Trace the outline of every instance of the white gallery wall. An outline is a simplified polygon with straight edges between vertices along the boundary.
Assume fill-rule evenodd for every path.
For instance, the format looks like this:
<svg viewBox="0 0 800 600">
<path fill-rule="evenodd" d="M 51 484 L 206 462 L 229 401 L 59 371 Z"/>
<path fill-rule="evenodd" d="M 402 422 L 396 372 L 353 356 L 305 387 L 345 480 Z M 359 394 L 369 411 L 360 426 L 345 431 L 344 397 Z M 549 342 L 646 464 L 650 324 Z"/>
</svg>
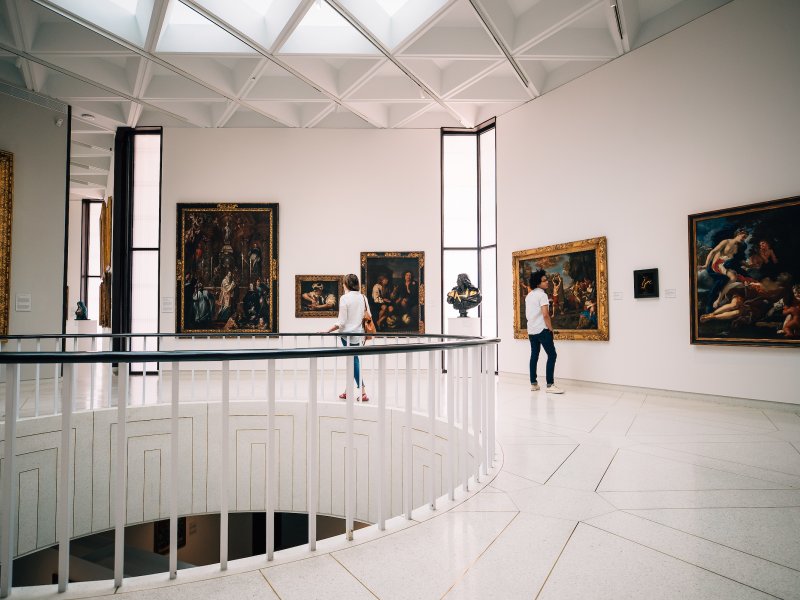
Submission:
<svg viewBox="0 0 800 600">
<path fill-rule="evenodd" d="M 608 238 L 610 342 L 558 341 L 557 377 L 589 381 L 800 403 L 796 383 L 800 369 L 800 349 L 690 346 L 688 214 L 800 195 L 800 2 L 793 0 L 737 0 L 498 119 L 497 127 L 499 276 L 500 364 L 502 371 L 528 374 L 529 343 L 512 337 L 512 251 L 600 236 Z M 659 267 L 661 298 L 633 300 L 633 269 Z M 676 289 L 675 299 L 665 298 L 665 289 Z"/>
<path fill-rule="evenodd" d="M 62 331 L 63 317 L 66 181 L 68 142 L 67 114 L 0 92 L 0 149 L 14 153 L 14 175 L 9 310 L 9 334 L 58 333 Z M 31 311 L 19 312 L 15 310 L 16 294 L 31 295 Z"/>
<path fill-rule="evenodd" d="M 277 129 L 165 129 L 163 138 L 160 297 L 176 297 L 176 204 L 190 202 L 253 203 L 272 202 L 279 203 L 279 326 L 281 332 L 314 332 L 329 328 L 333 319 L 295 319 L 295 274 L 360 274 L 360 251 L 425 251 L 426 333 L 440 333 L 440 155 L 438 130 L 395 130 L 389 131 Z M 160 313 L 161 332 L 174 332 L 175 313 Z"/>
</svg>

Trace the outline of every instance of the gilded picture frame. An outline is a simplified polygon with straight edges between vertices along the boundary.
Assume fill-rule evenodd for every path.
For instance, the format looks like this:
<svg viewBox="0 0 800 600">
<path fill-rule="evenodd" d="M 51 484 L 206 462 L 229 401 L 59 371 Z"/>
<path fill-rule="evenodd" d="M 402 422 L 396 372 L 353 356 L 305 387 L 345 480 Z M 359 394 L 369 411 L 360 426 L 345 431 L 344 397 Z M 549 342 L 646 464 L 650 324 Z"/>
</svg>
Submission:
<svg viewBox="0 0 800 600">
<path fill-rule="evenodd" d="M 278 333 L 278 204 L 179 203 L 177 207 L 176 264 L 176 333 L 207 333 L 220 332 L 243 333 Z"/>
<path fill-rule="evenodd" d="M 797 225 L 800 221 L 800 196 L 688 215 L 689 241 L 691 344 L 702 345 L 800 347 L 800 237 L 797 233 Z"/>
<path fill-rule="evenodd" d="M 0 336 L 8 335 L 10 298 L 10 273 L 12 241 L 13 189 L 14 184 L 13 169 L 13 153 L 0 150 Z"/>
<path fill-rule="evenodd" d="M 609 337 L 609 317 L 607 263 L 607 241 L 604 236 L 589 239 L 512 252 L 514 335 L 515 339 L 528 339 L 527 322 L 525 316 L 525 298 L 531 290 L 528 281 L 531 273 L 543 268 L 547 273 L 550 284 L 546 290 L 550 301 L 550 311 L 556 340 L 578 340 L 607 341 Z"/>
<path fill-rule="evenodd" d="M 344 275 L 295 275 L 295 318 L 334 318 L 338 316 L 339 304 L 339 299 L 344 292 Z"/>
<path fill-rule="evenodd" d="M 387 333 L 425 333 L 425 252 L 361 252 L 361 291 L 367 298 L 377 331 Z"/>
</svg>

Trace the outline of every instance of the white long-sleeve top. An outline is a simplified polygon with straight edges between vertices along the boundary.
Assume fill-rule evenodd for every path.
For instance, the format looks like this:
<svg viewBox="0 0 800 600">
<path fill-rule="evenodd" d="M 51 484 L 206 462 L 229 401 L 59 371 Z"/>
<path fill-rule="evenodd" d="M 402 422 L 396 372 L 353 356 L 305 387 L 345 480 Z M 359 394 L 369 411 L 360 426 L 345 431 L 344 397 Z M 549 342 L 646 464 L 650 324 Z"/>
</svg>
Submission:
<svg viewBox="0 0 800 600">
<path fill-rule="evenodd" d="M 349 291 L 340 297 L 339 308 L 339 313 L 336 322 L 339 333 L 364 333 L 363 323 L 364 313 L 369 311 L 366 301 L 366 297 L 359 292 L 355 291 Z M 350 336 L 348 343 L 363 343 L 363 336 Z"/>
</svg>

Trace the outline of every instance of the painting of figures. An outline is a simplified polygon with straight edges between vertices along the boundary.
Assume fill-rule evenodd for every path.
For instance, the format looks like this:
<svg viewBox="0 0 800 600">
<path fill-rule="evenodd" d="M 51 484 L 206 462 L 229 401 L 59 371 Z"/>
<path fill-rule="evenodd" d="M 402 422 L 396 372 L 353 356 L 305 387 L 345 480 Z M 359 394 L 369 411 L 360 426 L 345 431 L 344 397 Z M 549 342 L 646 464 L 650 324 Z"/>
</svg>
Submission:
<svg viewBox="0 0 800 600">
<path fill-rule="evenodd" d="M 546 272 L 549 283 L 546 291 L 550 302 L 549 308 L 556 339 L 609 340 L 609 330 L 607 279 L 606 237 L 591 239 L 514 252 L 513 257 L 514 307 L 514 338 L 527 340 L 527 320 L 525 314 L 525 298 L 532 290 L 530 283 L 530 275 L 541 268 Z"/>
<path fill-rule="evenodd" d="M 339 309 L 339 299 L 344 292 L 344 275 L 295 275 L 295 317 L 300 318 L 337 318 Z"/>
<path fill-rule="evenodd" d="M 12 203 L 13 181 L 13 153 L 0 150 L 0 335 L 8 335 L 10 292 L 11 236 L 12 230 Z"/>
<path fill-rule="evenodd" d="M 425 333 L 424 264 L 424 252 L 361 252 L 361 282 L 362 292 L 367 296 L 373 318 L 378 332 L 393 333 Z"/>
<path fill-rule="evenodd" d="M 176 333 L 226 332 L 263 332 L 276 333 L 278 328 L 278 247 L 277 243 L 278 221 L 278 204 L 177 204 L 177 288 Z"/>
<path fill-rule="evenodd" d="M 800 196 L 785 199 L 693 215 L 689 216 L 691 324 L 691 343 L 698 344 L 758 345 L 769 346 L 800 346 L 800 236 L 797 231 L 800 220 Z"/>
</svg>

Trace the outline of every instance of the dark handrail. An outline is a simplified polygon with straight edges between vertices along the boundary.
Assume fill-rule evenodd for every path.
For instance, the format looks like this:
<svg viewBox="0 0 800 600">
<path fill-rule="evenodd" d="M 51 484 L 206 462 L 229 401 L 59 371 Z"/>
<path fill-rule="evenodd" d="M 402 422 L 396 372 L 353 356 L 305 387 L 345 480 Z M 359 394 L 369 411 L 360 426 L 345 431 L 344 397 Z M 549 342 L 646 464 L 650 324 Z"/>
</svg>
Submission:
<svg viewBox="0 0 800 600">
<path fill-rule="evenodd" d="M 86 334 L 73 333 L 55 334 L 24 334 L 4 335 L 0 336 L 0 342 L 11 340 L 19 340 L 93 338 L 139 338 L 143 337 L 152 338 L 199 339 L 218 338 L 232 338 L 236 337 L 253 338 L 306 337 L 312 336 L 319 337 L 335 337 L 343 335 L 352 336 L 362 336 L 367 334 L 361 333 L 349 333 L 344 334 L 339 332 L 328 333 L 312 332 L 291 332 L 285 333 L 251 332 L 188 333 L 162 332 L 158 333 L 108 333 Z M 474 339 L 470 336 L 445 334 L 389 333 L 379 332 L 371 335 L 382 338 L 406 338 L 435 339 L 439 338 L 456 339 Z"/>
<path fill-rule="evenodd" d="M 126 352 L 115 351 L 107 352 L 0 352 L 0 364 L 114 363 L 183 362 L 232 361 L 259 359 L 281 359 L 344 356 L 362 356 L 374 354 L 396 354 L 410 352 L 424 352 L 434 350 L 443 350 L 496 344 L 500 342 L 500 338 L 476 338 L 465 336 L 444 336 L 439 335 L 431 337 L 446 337 L 459 338 L 455 341 L 420 344 L 399 344 L 376 346 L 324 347 L 312 348 L 282 349 L 150 351 Z M 298 334 L 302 335 L 322 335 L 320 334 Z"/>
</svg>

